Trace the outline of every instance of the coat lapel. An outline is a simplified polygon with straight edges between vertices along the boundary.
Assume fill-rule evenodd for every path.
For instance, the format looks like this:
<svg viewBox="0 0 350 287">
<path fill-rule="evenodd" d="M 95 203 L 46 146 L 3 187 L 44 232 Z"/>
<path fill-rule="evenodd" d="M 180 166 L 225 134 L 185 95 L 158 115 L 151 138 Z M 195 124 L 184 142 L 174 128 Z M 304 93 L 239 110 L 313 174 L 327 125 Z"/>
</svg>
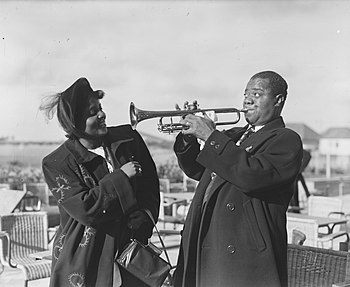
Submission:
<svg viewBox="0 0 350 287">
<path fill-rule="evenodd" d="M 117 153 L 118 149 L 125 144 L 132 142 L 134 139 L 123 132 L 117 133 L 119 132 L 114 132 L 113 135 L 108 134 L 104 139 L 104 142 L 108 148 L 109 146 L 114 156 L 115 163 L 115 167 L 119 169 L 121 160 L 123 163 L 129 160 L 128 158 L 124 159 L 125 158 L 118 158 Z M 65 142 L 65 146 L 68 151 L 72 154 L 79 164 L 86 165 L 91 165 L 92 163 L 98 155 L 94 153 L 89 151 L 84 147 L 81 144 L 78 140 L 72 140 L 70 139 Z M 101 165 L 97 165 L 97 169 L 91 168 L 93 172 L 97 179 L 99 179 L 108 173 L 107 163 Z M 112 135 L 114 139 L 112 143 L 111 136 Z"/>
<path fill-rule="evenodd" d="M 244 141 L 241 145 L 241 147 L 251 154 L 254 154 L 256 150 L 260 147 L 262 143 L 266 142 L 269 138 L 275 135 L 276 128 L 277 129 L 286 127 L 282 119 L 283 118 L 279 117 L 267 124 L 261 129 L 252 135 Z"/>
<path fill-rule="evenodd" d="M 126 162 L 130 160 L 130 158 L 124 158 L 128 156 L 131 157 L 131 151 L 129 156 L 127 147 L 129 143 L 130 143 L 135 140 L 134 139 L 131 135 L 123 130 L 123 127 L 119 128 L 116 128 L 109 132 L 109 133 L 104 140 L 104 142 L 105 148 L 111 152 L 111 156 L 114 157 L 114 164 L 116 168 L 120 167 L 122 165 Z M 123 152 L 119 152 L 117 151 L 121 148 L 119 147 L 125 146 L 126 144 L 126 149 L 123 149 Z"/>
<path fill-rule="evenodd" d="M 212 180 L 213 182 L 208 194 L 207 200 L 208 202 L 213 195 L 225 182 L 225 180 L 219 176 L 218 175 L 213 179 Z M 205 189 L 203 193 L 203 197 L 204 196 L 205 190 L 207 189 Z M 208 183 L 207 187 L 209 185 Z M 203 202 L 203 199 L 202 200 Z"/>
<path fill-rule="evenodd" d="M 252 135 L 244 141 L 242 143 L 239 147 L 245 149 L 248 153 L 253 154 L 260 146 L 264 142 L 275 134 L 275 129 L 285 127 L 282 117 L 279 117 L 267 124 L 261 129 L 257 132 Z M 226 182 L 224 179 L 217 175 L 213 180 L 214 181 L 208 195 L 208 202 L 213 194 Z M 230 131 L 227 132 L 227 135 L 231 137 L 233 141 L 237 142 L 239 138 L 243 135 L 244 131 L 247 129 L 248 125 L 238 130 L 236 128 L 235 131 L 237 131 L 230 134 Z M 206 187 L 210 184 L 208 183 Z M 210 173 L 207 174 L 210 176 Z M 204 197 L 204 191 L 203 194 Z"/>
</svg>

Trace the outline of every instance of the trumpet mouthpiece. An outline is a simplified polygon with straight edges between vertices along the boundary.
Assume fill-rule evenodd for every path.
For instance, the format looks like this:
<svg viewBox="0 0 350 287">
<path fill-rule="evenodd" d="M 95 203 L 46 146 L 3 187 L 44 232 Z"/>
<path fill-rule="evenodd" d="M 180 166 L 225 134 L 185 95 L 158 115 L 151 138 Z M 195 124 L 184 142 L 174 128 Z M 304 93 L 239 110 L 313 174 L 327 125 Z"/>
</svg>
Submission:
<svg viewBox="0 0 350 287">
<path fill-rule="evenodd" d="M 244 108 L 239 111 L 245 113 L 248 112 L 248 109 Z"/>
</svg>

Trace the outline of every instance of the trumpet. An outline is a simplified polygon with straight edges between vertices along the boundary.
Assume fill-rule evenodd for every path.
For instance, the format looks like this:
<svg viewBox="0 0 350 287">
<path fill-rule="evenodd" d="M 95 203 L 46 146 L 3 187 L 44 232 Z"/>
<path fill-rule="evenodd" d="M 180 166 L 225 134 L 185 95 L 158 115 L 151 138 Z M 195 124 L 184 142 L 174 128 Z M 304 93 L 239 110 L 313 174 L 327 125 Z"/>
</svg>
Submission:
<svg viewBox="0 0 350 287">
<path fill-rule="evenodd" d="M 133 129 L 135 129 L 138 123 L 144 120 L 155 118 L 159 118 L 158 129 L 161 132 L 170 134 L 176 131 L 181 131 L 189 127 L 180 123 L 174 123 L 172 118 L 178 116 L 184 117 L 189 114 L 193 114 L 209 112 L 215 112 L 215 114 L 226 113 L 233 113 L 234 117 L 232 121 L 221 121 L 214 123 L 217 125 L 232 125 L 237 123 L 240 119 L 240 113 L 244 113 L 248 111 L 246 109 L 226 108 L 197 109 L 197 108 L 189 110 L 183 110 L 161 111 L 150 111 L 138 109 L 132 101 L 130 104 L 130 122 Z M 170 117 L 170 123 L 163 123 L 163 118 Z"/>
</svg>

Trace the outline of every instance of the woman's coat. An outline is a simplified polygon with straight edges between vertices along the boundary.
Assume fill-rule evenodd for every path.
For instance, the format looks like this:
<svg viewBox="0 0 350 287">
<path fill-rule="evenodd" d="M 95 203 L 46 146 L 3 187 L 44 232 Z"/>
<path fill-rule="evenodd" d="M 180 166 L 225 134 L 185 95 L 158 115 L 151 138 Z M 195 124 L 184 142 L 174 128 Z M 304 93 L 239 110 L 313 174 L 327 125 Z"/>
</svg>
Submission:
<svg viewBox="0 0 350 287">
<path fill-rule="evenodd" d="M 193 199 L 184 227 L 175 278 L 175 287 L 214 286 L 219 287 L 240 286 L 244 287 L 257 286 L 287 286 L 287 252 L 286 211 L 293 192 L 293 186 L 300 168 L 302 156 L 302 144 L 299 136 L 293 131 L 286 128 L 280 116 L 252 135 L 238 147 L 236 143 L 246 128 L 234 128 L 225 132 L 214 131 L 208 139 L 201 151 L 196 141 L 192 141 L 188 146 L 183 146 L 182 135 L 178 136 L 174 147 L 180 166 L 188 176 L 200 180 Z M 204 193 L 211 179 L 212 171 L 217 174 L 207 201 L 203 203 Z"/>
<path fill-rule="evenodd" d="M 52 273 L 50 283 L 50 287 L 81 286 L 91 287 L 96 286 L 112 287 L 114 278 L 115 284 L 120 281 L 120 275 L 118 269 L 114 270 L 114 257 L 118 249 L 120 249 L 129 241 L 130 233 L 126 226 L 126 215 L 137 209 L 149 209 L 154 217 L 158 219 L 159 207 L 159 183 L 155 165 L 141 136 L 128 125 L 108 128 L 108 133 L 104 140 L 105 145 L 109 147 L 115 156 L 117 167 L 113 173 L 109 173 L 106 161 L 100 156 L 87 150 L 76 140 L 69 139 L 49 155 L 43 159 L 43 169 L 46 181 L 52 193 L 57 200 L 60 213 L 60 225 L 53 246 L 53 252 Z M 142 176 L 136 176 L 130 179 L 126 175 L 119 167 L 128 162 L 132 158 L 140 162 L 143 170 Z M 134 235 L 137 239 L 144 241 L 151 236 L 153 225 L 147 221 Z"/>
</svg>

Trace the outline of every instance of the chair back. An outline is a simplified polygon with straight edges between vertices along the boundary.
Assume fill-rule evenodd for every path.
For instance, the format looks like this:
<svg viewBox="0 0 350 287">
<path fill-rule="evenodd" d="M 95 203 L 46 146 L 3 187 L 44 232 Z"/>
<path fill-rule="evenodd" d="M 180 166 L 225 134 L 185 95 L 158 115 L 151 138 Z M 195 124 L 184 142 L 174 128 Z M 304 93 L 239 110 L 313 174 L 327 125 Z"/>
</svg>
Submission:
<svg viewBox="0 0 350 287">
<path fill-rule="evenodd" d="M 0 183 L 0 190 L 9 190 L 10 188 L 10 184 L 8 183 Z"/>
<path fill-rule="evenodd" d="M 21 190 L 4 189 L 0 189 L 0 215 L 5 215 L 10 213 L 16 210 L 16 205 L 17 207 L 25 195 L 25 191 Z"/>
<path fill-rule="evenodd" d="M 164 193 L 169 193 L 170 191 L 170 183 L 169 179 L 165 178 L 161 178 L 159 179 L 160 191 Z"/>
<path fill-rule="evenodd" d="M 164 199 L 165 201 L 164 196 L 164 192 L 160 191 L 160 202 L 159 215 L 158 219 L 159 217 L 159 220 L 164 220 L 165 216 L 165 212 Z"/>
<path fill-rule="evenodd" d="M 43 182 L 39 182 L 41 183 L 24 183 L 23 186 L 23 190 L 28 191 L 26 192 L 30 191 L 33 195 L 38 197 L 43 205 L 49 205 L 49 200 L 50 192 L 47 184 Z"/>
<path fill-rule="evenodd" d="M 288 287 L 319 287 L 332 286 L 333 283 L 337 283 L 344 282 L 350 279 L 350 275 L 348 271 L 350 266 L 350 252 L 338 251 L 314 247 L 289 244 L 288 247 Z"/>
<path fill-rule="evenodd" d="M 334 197 L 318 196 L 310 196 L 308 199 L 308 215 L 315 216 L 324 217 L 328 217 L 329 213 L 332 212 L 342 212 L 343 204 L 342 200 L 339 198 Z"/>
<path fill-rule="evenodd" d="M 38 196 L 36 196 L 26 193 L 26 194 L 21 201 L 19 205 L 19 211 L 40 211 L 41 209 L 41 201 Z"/>
<path fill-rule="evenodd" d="M 48 250 L 48 237 L 47 216 L 46 212 L 18 212 L 0 216 L 0 231 L 5 231 L 9 234 L 11 241 L 11 250 L 8 250 L 8 246 L 2 241 L 0 241 L 0 256 L 6 260 L 8 259 L 10 251 L 13 259 L 21 257 L 25 255 L 42 251 Z"/>
</svg>

